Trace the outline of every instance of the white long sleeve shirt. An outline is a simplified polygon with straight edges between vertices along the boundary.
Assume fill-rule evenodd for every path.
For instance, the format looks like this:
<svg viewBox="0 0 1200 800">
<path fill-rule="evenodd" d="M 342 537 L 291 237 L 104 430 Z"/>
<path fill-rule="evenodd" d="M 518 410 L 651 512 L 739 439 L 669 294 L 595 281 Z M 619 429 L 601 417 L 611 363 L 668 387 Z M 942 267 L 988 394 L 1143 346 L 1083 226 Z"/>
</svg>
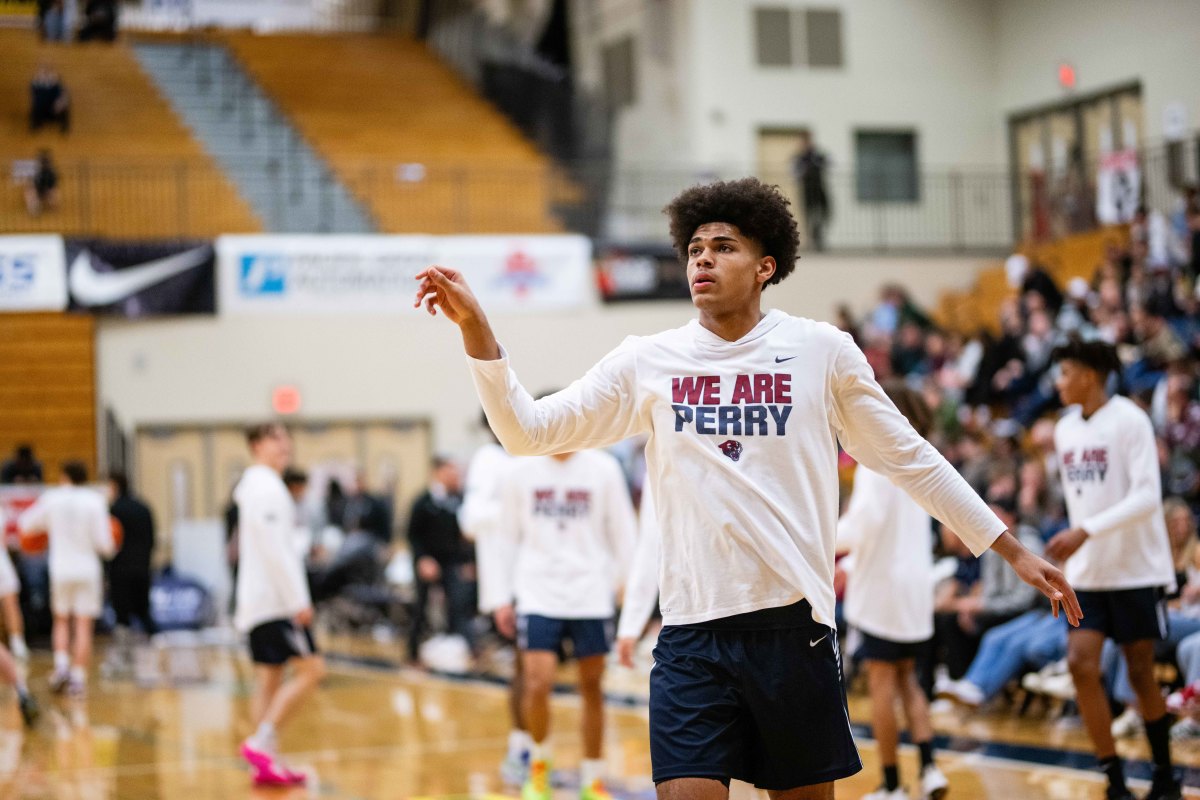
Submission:
<svg viewBox="0 0 1200 800">
<path fill-rule="evenodd" d="M 512 555 L 504 550 L 510 543 L 508 538 L 499 535 L 502 512 L 502 486 L 515 461 L 499 444 L 488 444 L 477 450 L 470 462 L 467 470 L 463 501 L 458 513 L 459 524 L 464 536 L 475 543 L 478 584 L 478 605 L 481 612 L 489 614 L 513 599 L 504 595 L 504 584 L 496 581 L 497 571 L 504 569 Z"/>
<path fill-rule="evenodd" d="M 497 595 L 515 599 L 517 612 L 563 619 L 604 619 L 613 617 L 616 587 L 623 583 L 633 556 L 636 519 L 623 474 L 615 458 L 604 452 L 582 451 L 562 460 L 544 457 L 515 461 L 501 493 L 503 509 L 499 537 L 510 540 L 504 552 L 511 554 L 505 567 L 496 573 Z"/>
<path fill-rule="evenodd" d="M 1055 426 L 1055 443 L 1070 524 L 1088 531 L 1089 538 L 1067 561 L 1064 568 L 1065 576 L 1074 588 L 1088 590 L 1110 590 L 1157 586 L 1174 587 L 1175 576 L 1163 513 L 1161 483 L 1156 442 L 1149 417 L 1128 398 L 1115 395 L 1086 420 L 1078 406 L 1070 408 Z"/>
<path fill-rule="evenodd" d="M 895 642 L 922 642 L 933 636 L 934 595 L 931 518 L 911 497 L 880 474 L 859 465 L 855 472 L 853 489 L 846 512 L 837 523 L 837 550 L 853 552 L 854 568 L 847 584 L 844 609 L 847 622 L 869 634 Z"/>
<path fill-rule="evenodd" d="M 639 532 L 633 563 L 625 590 L 623 605 L 617 628 L 617 638 L 639 638 L 652 616 L 658 597 L 658 583 L 661 540 L 652 491 L 647 487 L 643 492 L 639 514 Z"/>
<path fill-rule="evenodd" d="M 101 557 L 111 557 L 115 550 L 107 502 L 98 490 L 82 486 L 65 485 L 47 490 L 19 517 L 19 527 L 24 532 L 46 531 L 48 538 L 48 565 L 50 580 L 54 583 L 84 581 L 99 582 L 102 578 Z"/>
<path fill-rule="evenodd" d="M 838 512 L 837 445 L 839 441 L 856 460 L 885 475 L 912 495 L 926 510 L 956 531 L 976 554 L 985 551 L 1005 527 L 942 456 L 915 432 L 884 394 L 852 338 L 831 326 L 772 310 L 740 340 L 728 343 L 696 322 L 649 337 L 630 337 L 567 389 L 535 402 L 510 368 L 506 354 L 492 362 L 469 359 L 476 386 L 493 430 L 511 454 L 533 455 L 600 447 L 641 432 L 647 435 L 648 480 L 656 499 L 662 542 L 659 600 L 665 624 L 692 624 L 809 599 L 816 621 L 834 626 L 833 560 Z"/>
<path fill-rule="evenodd" d="M 265 465 L 255 465 L 248 468 L 235 488 L 233 495 L 238 507 L 238 532 L 239 564 L 236 589 L 235 627 L 244 633 L 265 622 L 291 618 L 312 605 L 302 559 L 295 546 L 296 507 L 280 475 Z"/>
</svg>

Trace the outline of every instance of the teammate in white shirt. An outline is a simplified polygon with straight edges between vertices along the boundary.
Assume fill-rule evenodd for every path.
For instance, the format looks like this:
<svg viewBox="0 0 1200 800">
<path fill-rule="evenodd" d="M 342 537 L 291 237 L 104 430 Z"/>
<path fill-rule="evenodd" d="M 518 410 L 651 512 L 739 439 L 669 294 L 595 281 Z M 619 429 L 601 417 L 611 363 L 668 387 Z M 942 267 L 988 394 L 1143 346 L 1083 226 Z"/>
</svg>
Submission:
<svg viewBox="0 0 1200 800">
<path fill-rule="evenodd" d="M 514 461 L 495 440 L 485 417 L 481 412 L 481 424 L 492 440 L 478 449 L 472 457 L 467 469 L 463 500 L 458 516 L 460 528 L 465 537 L 474 542 L 476 553 L 479 611 L 491 617 L 496 609 L 512 600 L 507 597 L 496 597 L 495 575 L 497 568 L 503 568 L 506 558 L 502 551 L 506 538 L 499 536 L 502 505 L 502 489 L 504 481 Z M 521 657 L 513 661 L 513 673 L 509 687 L 509 708 L 511 724 L 506 755 L 501 767 L 502 778 L 509 784 L 522 785 L 527 777 L 530 751 L 533 743 L 524 721 L 522 689 L 524 682 Z"/>
<path fill-rule="evenodd" d="M 595 450 L 514 461 L 502 488 L 502 514 L 497 535 L 506 541 L 500 556 L 506 561 L 494 574 L 496 597 L 508 599 L 494 611 L 497 626 L 506 636 L 516 634 L 524 676 L 524 718 L 533 741 L 528 776 L 522 790 L 522 800 L 551 800 L 550 773 L 550 696 L 563 643 L 570 639 L 579 674 L 579 690 L 583 701 L 582 730 L 584 757 L 581 769 L 581 800 L 609 800 L 603 784 L 603 706 L 602 681 L 610 640 L 617 588 L 624 580 L 633 555 L 636 520 L 621 467 L 611 455 Z"/>
<path fill-rule="evenodd" d="M 245 435 L 255 463 L 247 469 L 233 492 L 238 511 L 239 552 L 234 623 L 238 630 L 248 634 L 251 656 L 255 666 L 255 687 L 250 709 L 257 729 L 241 746 L 241 755 L 253 768 L 255 782 L 262 785 L 293 785 L 306 783 L 306 776 L 283 765 L 277 755 L 277 730 L 318 685 L 325 671 L 323 658 L 317 653 L 310 628 L 314 616 L 302 557 L 295 546 L 296 506 L 281 477 L 292 457 L 290 433 L 280 424 L 265 423 L 249 427 Z M 292 663 L 295 673 L 285 681 L 285 667 Z"/>
<path fill-rule="evenodd" d="M 9 633 L 9 648 L 13 656 L 19 661 L 23 663 L 28 662 L 29 654 L 24 634 L 24 621 L 19 602 L 21 584 L 6 543 L 0 540 L 0 615 L 2 615 L 5 628 Z M 0 538 L 3 537 L 7 522 L 4 511 L 0 507 Z"/>
<path fill-rule="evenodd" d="M 48 537 L 48 560 L 53 621 L 52 640 L 54 655 L 54 671 L 50 680 L 51 689 L 57 693 L 65 689 L 73 696 L 86 695 L 87 677 L 92 655 L 93 631 L 96 619 L 101 615 L 103 600 L 103 575 L 101 558 L 111 557 L 115 551 L 110 517 L 105 497 L 99 492 L 86 486 L 88 469 L 80 462 L 68 462 L 62 466 L 62 485 L 44 492 L 19 518 L 19 527 L 26 533 L 45 531 Z"/>
<path fill-rule="evenodd" d="M 0 644 L 0 680 L 14 687 L 21 713 L 27 726 L 32 726 L 39 714 L 38 706 L 28 689 L 22 664 L 29 657 L 23 634 L 23 622 L 18 602 L 20 583 L 5 543 L 0 541 L 0 605 L 3 609 L 5 628 L 10 631 L 10 650 Z M 0 538 L 5 528 L 5 514 L 0 508 Z"/>
<path fill-rule="evenodd" d="M 1085 619 L 1068 637 L 1068 658 L 1080 712 L 1109 783 L 1106 796 L 1111 800 L 1131 799 L 1111 731 L 1111 712 L 1101 679 L 1101 653 L 1106 637 L 1121 647 L 1126 660 L 1130 682 L 1137 696 L 1155 766 L 1151 791 L 1145 800 L 1175 800 L 1181 796 L 1180 784 L 1173 772 L 1169 743 L 1170 718 L 1154 674 L 1154 642 L 1167 635 L 1164 590 L 1175 586 L 1175 574 L 1164 518 L 1157 446 L 1150 418 L 1128 398 L 1108 395 L 1106 385 L 1110 375 L 1119 374 L 1120 363 L 1113 345 L 1074 338 L 1053 352 L 1060 371 L 1056 385 L 1062 403 L 1069 408 L 1055 426 L 1055 442 L 1071 528 L 1056 535 L 1046 546 L 1047 555 L 1063 562 L 1066 576 L 1076 588 Z"/>
<path fill-rule="evenodd" d="M 857 652 L 867 669 L 872 708 L 872 730 L 878 746 L 884 784 L 863 800 L 906 800 L 908 794 L 900 785 L 897 754 L 899 733 L 895 709 L 898 698 L 903 706 L 911 740 L 919 748 L 921 763 L 919 796 L 924 800 L 940 800 L 947 792 L 949 784 L 933 759 L 933 732 L 927 699 L 917 680 L 917 661 L 928 653 L 933 632 L 934 600 L 932 519 L 907 493 L 881 475 L 861 466 L 857 468 L 848 507 L 838 524 L 837 551 L 853 553 L 853 571 L 846 588 L 845 620 L 858 630 L 862 643 Z M 887 395 L 919 434 L 927 436 L 934 417 L 919 393 L 897 381 L 884 386 Z"/>
<path fill-rule="evenodd" d="M 536 402 L 519 383 L 482 310 L 460 272 L 438 266 L 418 274 L 416 305 L 440 311 L 459 327 L 476 386 L 493 429 L 510 454 L 535 455 L 598 447 L 638 434 L 647 434 L 648 477 L 657 505 L 661 538 L 660 605 L 664 617 L 651 674 L 651 757 L 659 798 L 726 799 L 731 777 L 766 788 L 776 800 L 820 800 L 834 797 L 833 781 L 862 769 L 849 727 L 832 627 L 834 623 L 833 564 L 838 507 L 837 442 L 861 463 L 886 475 L 957 532 L 977 554 L 992 547 L 1074 621 L 1079 614 L 1074 594 L 1059 571 L 1024 549 L 950 465 L 912 429 L 877 385 L 864 356 L 849 336 L 826 324 L 760 309 L 763 286 L 780 281 L 794 269 L 798 245 L 797 225 L 778 189 L 747 179 L 688 189 L 668 206 L 673 241 L 686 266 L 698 320 L 655 336 L 628 338 L 571 387 Z"/>
</svg>

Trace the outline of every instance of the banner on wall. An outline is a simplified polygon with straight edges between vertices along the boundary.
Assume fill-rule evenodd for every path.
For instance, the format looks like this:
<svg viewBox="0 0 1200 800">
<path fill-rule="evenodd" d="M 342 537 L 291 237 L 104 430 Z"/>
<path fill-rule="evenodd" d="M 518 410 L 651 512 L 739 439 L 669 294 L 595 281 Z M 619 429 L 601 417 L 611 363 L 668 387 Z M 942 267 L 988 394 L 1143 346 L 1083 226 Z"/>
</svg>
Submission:
<svg viewBox="0 0 1200 800">
<path fill-rule="evenodd" d="M 1099 221 L 1104 224 L 1126 223 L 1132 220 L 1140 201 L 1141 189 L 1141 177 L 1137 151 L 1131 149 L 1108 153 L 1101 157 L 1097 182 L 1096 201 L 1096 215 Z"/>
<path fill-rule="evenodd" d="M 19 236 L 0 236 L 0 311 L 17 312 L 42 311 L 60 311 L 67 307 L 67 288 L 65 276 L 63 241 L 61 237 L 50 235 L 23 235 Z"/>
<path fill-rule="evenodd" d="M 219 309 L 222 314 L 291 313 L 383 313 L 414 312 L 415 275 L 433 263 L 460 269 L 487 311 L 500 313 L 571 309 L 593 304 L 595 295 L 591 277 L 591 245 L 587 237 L 570 235 L 488 236 L 234 235 L 217 238 Z"/>
<path fill-rule="evenodd" d="M 71 309 L 122 315 L 131 318 L 180 314 L 212 314 L 215 310 L 215 257 L 213 245 L 202 241 L 172 241 L 166 242 L 87 240 L 68 240 L 66 244 L 66 270 Z"/>
</svg>

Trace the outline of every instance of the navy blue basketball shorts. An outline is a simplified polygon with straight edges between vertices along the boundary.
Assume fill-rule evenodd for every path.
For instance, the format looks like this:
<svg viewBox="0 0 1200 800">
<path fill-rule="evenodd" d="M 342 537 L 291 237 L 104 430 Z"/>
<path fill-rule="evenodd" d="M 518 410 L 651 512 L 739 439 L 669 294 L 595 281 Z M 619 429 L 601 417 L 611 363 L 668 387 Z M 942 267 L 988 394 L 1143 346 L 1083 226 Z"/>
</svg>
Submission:
<svg viewBox="0 0 1200 800">
<path fill-rule="evenodd" d="M 812 620 L 810 604 L 804 602 L 689 626 L 665 626 L 660 633 L 650 677 L 650 731 L 653 778 L 656 783 L 682 778 L 711 778 L 727 784 L 734 778 L 767 790 L 784 790 L 832 781 L 854 775 L 863 768 L 849 726 L 836 632 Z"/>
<path fill-rule="evenodd" d="M 565 656 L 569 655 L 578 659 L 607 654 L 611 648 L 613 625 L 610 619 L 562 619 L 530 614 L 518 617 L 517 646 L 521 651 L 550 651 Z M 570 649 L 565 647 L 570 641 Z"/>
<path fill-rule="evenodd" d="M 908 660 L 921 660 L 929 653 L 932 643 L 932 639 L 914 642 L 901 642 L 874 636 L 863 631 L 859 631 L 860 643 L 855 653 L 855 658 L 862 660 L 871 660 L 887 662 L 896 662 Z"/>
<path fill-rule="evenodd" d="M 318 653 L 310 628 L 298 625 L 292 620 L 283 619 L 265 622 L 252 629 L 249 634 L 249 645 L 253 663 L 274 666 L 282 665 L 295 658 L 304 658 Z"/>
<path fill-rule="evenodd" d="M 1078 630 L 1092 630 L 1100 632 L 1118 644 L 1126 644 L 1142 640 L 1165 640 L 1169 633 L 1169 628 L 1164 590 L 1160 587 L 1143 587 L 1123 590 L 1075 590 L 1083 615 Z"/>
</svg>

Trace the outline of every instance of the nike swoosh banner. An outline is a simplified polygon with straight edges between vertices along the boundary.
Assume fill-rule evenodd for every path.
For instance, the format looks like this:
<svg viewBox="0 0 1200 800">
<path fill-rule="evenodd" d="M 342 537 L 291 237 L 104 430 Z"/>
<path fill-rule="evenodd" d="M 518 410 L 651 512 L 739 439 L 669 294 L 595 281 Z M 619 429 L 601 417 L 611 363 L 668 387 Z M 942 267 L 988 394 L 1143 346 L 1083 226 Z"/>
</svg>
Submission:
<svg viewBox="0 0 1200 800">
<path fill-rule="evenodd" d="M 204 241 L 125 241 L 69 239 L 66 244 L 66 269 L 71 309 L 136 318 L 163 315 L 215 313 L 215 255 L 212 243 Z"/>
<path fill-rule="evenodd" d="M 581 308 L 595 303 L 590 240 L 578 235 L 485 236 L 321 235 L 230 235 L 217 238 L 220 314 L 414 313 L 415 275 L 430 265 L 439 264 L 461 270 L 488 312 L 520 313 Z"/>
<path fill-rule="evenodd" d="M 0 312 L 61 311 L 67 306 L 67 295 L 63 240 L 59 236 L 47 235 L 0 236 Z"/>
</svg>

